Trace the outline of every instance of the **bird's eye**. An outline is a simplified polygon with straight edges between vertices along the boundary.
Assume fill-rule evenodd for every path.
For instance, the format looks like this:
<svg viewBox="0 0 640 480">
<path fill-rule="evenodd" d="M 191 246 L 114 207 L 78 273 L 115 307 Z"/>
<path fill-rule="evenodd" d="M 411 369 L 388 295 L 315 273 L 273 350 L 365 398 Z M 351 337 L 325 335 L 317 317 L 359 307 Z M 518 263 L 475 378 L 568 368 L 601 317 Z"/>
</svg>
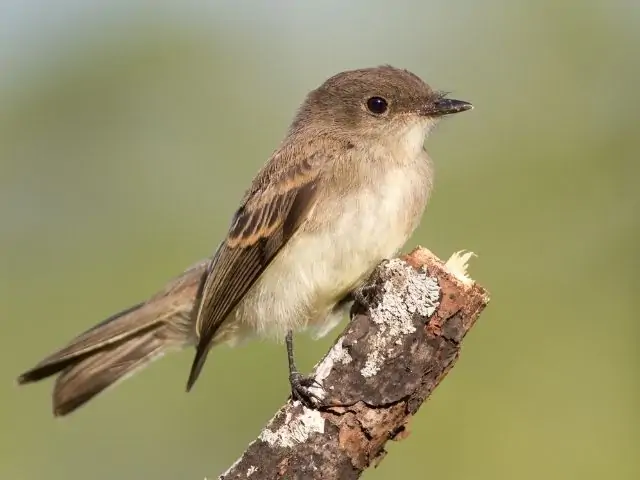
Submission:
<svg viewBox="0 0 640 480">
<path fill-rule="evenodd" d="M 388 104 L 386 100 L 380 97 L 375 96 L 367 99 L 367 107 L 369 111 L 377 115 L 380 115 L 386 112 L 388 108 Z"/>
</svg>

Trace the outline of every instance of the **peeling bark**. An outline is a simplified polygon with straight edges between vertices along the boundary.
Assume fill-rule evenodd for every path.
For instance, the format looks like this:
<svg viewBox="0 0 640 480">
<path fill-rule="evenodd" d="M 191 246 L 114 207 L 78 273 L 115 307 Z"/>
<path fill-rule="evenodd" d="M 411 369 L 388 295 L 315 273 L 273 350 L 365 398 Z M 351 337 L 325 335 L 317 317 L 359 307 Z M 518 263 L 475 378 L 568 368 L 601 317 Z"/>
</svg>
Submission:
<svg viewBox="0 0 640 480">
<path fill-rule="evenodd" d="M 466 276 L 466 262 L 471 255 L 454 256 L 445 265 L 427 250 L 419 247 L 405 257 L 384 262 L 374 272 L 354 305 L 351 322 L 314 371 L 315 378 L 322 386 L 323 403 L 330 406 L 311 410 L 296 402 L 287 401 L 239 459 L 219 479 L 224 480 L 249 479 L 354 479 L 359 477 L 364 469 L 379 462 L 385 454 L 386 441 L 403 439 L 407 434 L 407 423 L 453 366 L 459 355 L 462 340 L 489 301 L 488 293 Z"/>
</svg>

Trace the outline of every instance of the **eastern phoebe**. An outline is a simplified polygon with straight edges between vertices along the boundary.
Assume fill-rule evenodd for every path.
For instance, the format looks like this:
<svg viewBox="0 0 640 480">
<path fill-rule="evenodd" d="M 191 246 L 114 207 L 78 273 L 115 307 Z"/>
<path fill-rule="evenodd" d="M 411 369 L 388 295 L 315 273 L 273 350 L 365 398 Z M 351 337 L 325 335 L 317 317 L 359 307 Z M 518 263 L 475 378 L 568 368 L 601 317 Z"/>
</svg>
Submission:
<svg viewBox="0 0 640 480">
<path fill-rule="evenodd" d="M 307 96 L 291 125 L 285 139 L 253 180 L 232 220 L 229 232 L 211 259 L 192 267 L 147 301 L 114 315 L 72 341 L 67 347 L 51 355 L 19 378 L 20 383 L 32 382 L 59 373 L 53 392 L 53 414 L 65 415 L 169 349 L 195 345 L 196 353 L 187 384 L 187 391 L 195 384 L 211 346 L 222 343 L 232 344 L 254 335 L 286 340 L 293 397 L 312 404 L 311 380 L 298 374 L 293 361 L 292 332 L 309 328 L 318 338 L 331 331 L 349 310 L 353 293 L 381 261 L 395 255 L 419 224 L 432 188 L 433 167 L 423 145 L 426 135 L 442 116 L 472 109 L 470 103 L 451 99 L 433 90 L 412 72 L 387 66 L 342 72 L 330 78 Z"/>
</svg>

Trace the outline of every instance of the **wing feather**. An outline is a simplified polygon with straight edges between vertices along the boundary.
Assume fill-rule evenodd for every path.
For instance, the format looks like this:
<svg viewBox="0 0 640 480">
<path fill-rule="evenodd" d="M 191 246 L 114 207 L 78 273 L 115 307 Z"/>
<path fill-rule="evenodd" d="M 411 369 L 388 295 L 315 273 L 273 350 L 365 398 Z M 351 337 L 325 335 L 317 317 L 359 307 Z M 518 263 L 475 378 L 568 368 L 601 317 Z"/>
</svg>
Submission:
<svg viewBox="0 0 640 480">
<path fill-rule="evenodd" d="M 291 167 L 274 178 L 273 173 L 265 170 L 257 178 L 234 217 L 225 242 L 221 244 L 203 278 L 193 311 L 196 333 L 199 339 L 187 386 L 187 391 L 193 386 L 205 361 L 211 343 L 218 329 L 286 243 L 304 222 L 315 204 L 320 168 L 323 160 L 318 156 L 311 156 L 304 161 Z"/>
</svg>

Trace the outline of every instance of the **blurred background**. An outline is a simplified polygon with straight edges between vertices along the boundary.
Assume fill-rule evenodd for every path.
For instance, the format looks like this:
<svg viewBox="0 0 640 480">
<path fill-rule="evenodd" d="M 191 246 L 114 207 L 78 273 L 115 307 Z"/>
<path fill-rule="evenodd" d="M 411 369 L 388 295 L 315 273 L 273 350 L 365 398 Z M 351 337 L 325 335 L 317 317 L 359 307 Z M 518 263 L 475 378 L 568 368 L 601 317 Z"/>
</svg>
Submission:
<svg viewBox="0 0 640 480">
<path fill-rule="evenodd" d="M 0 356 L 0 479 L 214 478 L 238 457 L 288 395 L 284 347 L 254 341 L 238 349 L 216 348 L 194 392 L 183 392 L 193 352 L 170 356 L 62 421 L 51 417 L 51 381 L 18 389 L 15 376 L 95 322 L 150 295 L 193 262 L 210 254 L 225 232 L 234 208 L 251 178 L 279 142 L 304 94 L 338 71 L 387 63 L 410 69 L 432 84 L 476 105 L 475 111 L 444 120 L 427 144 L 437 166 L 437 187 L 421 227 L 407 246 L 426 245 L 442 258 L 463 247 L 478 253 L 470 273 L 491 292 L 493 300 L 465 342 L 461 360 L 412 422 L 410 438 L 388 446 L 390 454 L 363 478 L 512 479 L 640 479 L 640 361 L 636 302 L 640 223 L 639 161 L 640 3 L 620 0 L 357 1 L 181 2 L 2 0 L 0 6 Z M 302 369 L 309 370 L 331 345 L 338 331 L 316 343 L 300 335 L 297 355 Z"/>
</svg>

